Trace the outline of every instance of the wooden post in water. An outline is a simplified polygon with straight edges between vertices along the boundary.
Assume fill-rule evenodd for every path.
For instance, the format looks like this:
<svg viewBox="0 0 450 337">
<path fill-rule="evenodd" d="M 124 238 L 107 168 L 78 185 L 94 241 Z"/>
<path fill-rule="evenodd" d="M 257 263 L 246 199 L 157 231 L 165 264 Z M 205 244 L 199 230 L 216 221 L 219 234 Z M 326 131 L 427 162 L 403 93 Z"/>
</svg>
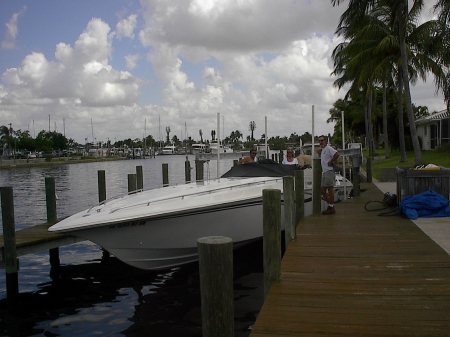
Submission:
<svg viewBox="0 0 450 337">
<path fill-rule="evenodd" d="M 281 228 L 281 191 L 276 189 L 263 189 L 263 240 L 264 290 L 264 297 L 266 297 L 273 282 L 279 281 L 281 274 L 281 240 L 280 236 Z"/>
<path fill-rule="evenodd" d="M 321 213 L 321 179 L 322 173 L 321 162 L 320 158 L 314 158 L 313 169 L 313 214 L 316 215 L 320 215 Z"/>
<path fill-rule="evenodd" d="M 197 160 L 195 161 L 196 175 L 196 181 L 199 182 L 204 180 L 204 162 L 201 160 Z"/>
<path fill-rule="evenodd" d="M 98 198 L 100 204 L 106 200 L 106 179 L 105 170 L 98 170 Z M 110 256 L 109 252 L 102 248 L 102 261 L 106 261 L 108 260 Z"/>
<path fill-rule="evenodd" d="M 137 188 L 137 183 L 136 174 L 128 174 L 128 194 L 131 194 L 136 192 Z"/>
<path fill-rule="evenodd" d="M 202 325 L 202 337 L 230 337 L 234 336 L 234 307 L 233 284 L 233 243 L 231 238 L 220 236 L 198 238 L 197 242 L 199 257 L 199 266 L 201 301 Z"/>
<path fill-rule="evenodd" d="M 296 170 L 295 173 L 295 224 L 297 225 L 302 218 L 304 218 L 304 205 L 305 201 L 304 190 L 304 171 L 302 170 Z"/>
<path fill-rule="evenodd" d="M 101 203 L 106 200 L 106 181 L 105 170 L 98 170 L 98 197 L 99 203 Z"/>
<path fill-rule="evenodd" d="M 56 196 L 55 181 L 54 177 L 45 177 L 46 204 L 47 214 L 47 222 L 49 227 L 57 222 Z M 59 247 L 49 249 L 50 265 L 51 265 L 50 276 L 53 280 L 54 279 L 58 278 L 60 269 Z"/>
<path fill-rule="evenodd" d="M 143 168 L 140 164 L 139 166 L 136 166 L 136 186 L 138 191 L 142 191 L 143 189 Z"/>
<path fill-rule="evenodd" d="M 190 162 L 187 156 L 186 155 L 185 166 L 185 181 L 186 183 L 190 183 L 191 181 L 191 169 Z"/>
<path fill-rule="evenodd" d="M 2 218 L 3 228 L 4 250 L 5 269 L 6 289 L 8 302 L 13 301 L 18 295 L 18 265 L 16 248 L 15 225 L 14 212 L 13 191 L 12 187 L 0 187 L 1 199 Z"/>
<path fill-rule="evenodd" d="M 290 241 L 295 239 L 295 207 L 294 180 L 294 176 L 284 176 L 283 179 L 283 192 L 284 200 L 285 236 L 285 248 L 286 250 Z"/>
<path fill-rule="evenodd" d="M 168 163 L 163 163 L 162 166 L 162 173 L 163 183 L 163 187 L 165 187 L 169 186 L 168 166 Z"/>
</svg>

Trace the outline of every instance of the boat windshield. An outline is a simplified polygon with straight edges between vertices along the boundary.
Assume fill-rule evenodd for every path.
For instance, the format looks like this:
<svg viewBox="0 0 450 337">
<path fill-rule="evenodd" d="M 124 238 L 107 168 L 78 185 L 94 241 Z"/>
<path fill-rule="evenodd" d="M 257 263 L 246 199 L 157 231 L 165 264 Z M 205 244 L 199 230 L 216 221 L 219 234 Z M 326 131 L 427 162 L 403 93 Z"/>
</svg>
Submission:
<svg viewBox="0 0 450 337">
<path fill-rule="evenodd" d="M 269 159 L 264 159 L 254 163 L 248 163 L 240 165 L 233 166 L 229 171 L 222 175 L 222 178 L 239 177 L 274 177 L 293 176 L 295 171 L 299 169 L 296 165 L 283 165 Z"/>
</svg>

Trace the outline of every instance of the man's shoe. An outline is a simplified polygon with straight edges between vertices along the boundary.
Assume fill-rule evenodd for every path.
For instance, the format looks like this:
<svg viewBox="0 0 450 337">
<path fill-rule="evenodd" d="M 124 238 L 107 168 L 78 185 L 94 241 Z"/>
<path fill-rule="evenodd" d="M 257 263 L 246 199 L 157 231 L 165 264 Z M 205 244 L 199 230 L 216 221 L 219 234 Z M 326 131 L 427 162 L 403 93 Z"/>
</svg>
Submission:
<svg viewBox="0 0 450 337">
<path fill-rule="evenodd" d="M 334 207 L 327 206 L 329 207 L 321 213 L 324 215 L 328 215 L 335 214 L 336 212 Z"/>
</svg>

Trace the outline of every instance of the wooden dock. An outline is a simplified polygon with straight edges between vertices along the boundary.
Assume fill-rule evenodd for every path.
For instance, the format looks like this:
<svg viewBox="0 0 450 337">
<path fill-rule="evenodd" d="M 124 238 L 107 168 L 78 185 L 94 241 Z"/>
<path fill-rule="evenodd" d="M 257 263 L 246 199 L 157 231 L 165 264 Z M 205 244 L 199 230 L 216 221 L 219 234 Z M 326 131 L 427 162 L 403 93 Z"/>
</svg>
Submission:
<svg viewBox="0 0 450 337">
<path fill-rule="evenodd" d="M 251 332 L 251 337 L 354 336 L 450 336 L 450 256 L 411 221 L 399 216 L 379 216 L 379 212 L 368 212 L 363 208 L 367 201 L 382 201 L 383 193 L 372 184 L 362 183 L 360 197 L 336 205 L 337 213 L 331 216 L 312 216 L 306 218 L 297 226 L 297 239 L 290 243 L 283 259 L 281 281 L 273 284 Z"/>
<path fill-rule="evenodd" d="M 53 233 L 48 231 L 48 224 L 44 223 L 27 228 L 19 230 L 15 232 L 17 256 L 33 253 L 42 252 L 46 250 L 81 241 L 78 237 L 71 236 Z M 0 237 L 0 248 L 1 252 L 0 257 L 0 267 L 4 267 L 4 245 L 3 234 Z"/>
</svg>

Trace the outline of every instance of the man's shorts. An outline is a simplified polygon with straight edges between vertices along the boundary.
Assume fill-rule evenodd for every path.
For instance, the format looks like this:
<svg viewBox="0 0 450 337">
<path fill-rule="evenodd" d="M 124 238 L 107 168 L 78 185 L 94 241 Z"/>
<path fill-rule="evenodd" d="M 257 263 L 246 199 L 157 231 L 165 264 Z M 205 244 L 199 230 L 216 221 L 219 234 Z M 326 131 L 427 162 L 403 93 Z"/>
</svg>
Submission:
<svg viewBox="0 0 450 337">
<path fill-rule="evenodd" d="M 321 186 L 324 187 L 333 187 L 335 184 L 335 174 L 333 170 L 329 170 L 327 171 L 322 173 Z"/>
</svg>

